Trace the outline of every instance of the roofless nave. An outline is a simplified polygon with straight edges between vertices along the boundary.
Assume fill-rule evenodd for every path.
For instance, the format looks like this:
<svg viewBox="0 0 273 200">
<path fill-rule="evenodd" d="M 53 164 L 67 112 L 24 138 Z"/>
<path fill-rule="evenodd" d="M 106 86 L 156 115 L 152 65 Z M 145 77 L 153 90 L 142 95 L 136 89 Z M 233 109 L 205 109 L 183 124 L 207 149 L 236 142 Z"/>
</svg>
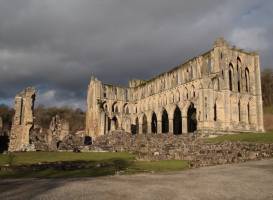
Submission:
<svg viewBox="0 0 273 200">
<path fill-rule="evenodd" d="M 179 134 L 187 134 L 193 132 L 197 132 L 201 134 L 217 134 L 231 132 L 253 132 L 264 131 L 259 56 L 256 52 L 248 52 L 229 45 L 224 39 L 220 38 L 215 41 L 212 49 L 204 54 L 196 57 L 181 65 L 148 81 L 138 80 L 133 80 L 129 82 L 129 87 L 125 88 L 104 84 L 96 78 L 92 77 L 88 90 L 87 105 L 86 130 L 87 134 L 93 137 L 106 134 L 110 131 L 120 129 L 136 134 L 160 133 Z"/>
</svg>

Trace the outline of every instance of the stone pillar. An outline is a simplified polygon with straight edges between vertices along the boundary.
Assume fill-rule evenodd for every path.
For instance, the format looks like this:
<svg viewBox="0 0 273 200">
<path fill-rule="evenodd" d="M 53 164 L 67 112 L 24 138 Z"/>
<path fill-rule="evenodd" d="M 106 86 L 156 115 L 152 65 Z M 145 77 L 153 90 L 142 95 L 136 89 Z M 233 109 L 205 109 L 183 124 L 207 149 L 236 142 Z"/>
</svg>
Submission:
<svg viewBox="0 0 273 200">
<path fill-rule="evenodd" d="M 151 125 L 151 121 L 147 121 L 147 134 L 153 133 L 152 132 Z"/>
<path fill-rule="evenodd" d="M 143 124 L 139 124 L 139 134 L 143 134 Z"/>
<path fill-rule="evenodd" d="M 170 119 L 169 117 L 169 133 L 172 134 L 174 133 L 173 126 L 173 119 Z"/>
<path fill-rule="evenodd" d="M 187 134 L 188 132 L 188 128 L 187 125 L 188 127 L 187 120 L 187 116 L 182 116 L 182 134 Z"/>
<path fill-rule="evenodd" d="M 256 82 L 256 88 L 255 86 L 257 98 L 256 100 L 257 104 L 257 122 L 258 122 L 257 126 L 258 131 L 260 131 L 264 132 L 263 115 L 263 104 L 262 97 L 261 82 L 260 65 L 259 57 L 257 54 L 255 57 L 254 63 Z M 252 81 L 250 79 L 250 81 L 249 85 L 251 86 Z"/>
<path fill-rule="evenodd" d="M 160 134 L 162 133 L 162 122 L 161 121 L 157 121 L 157 133 Z"/>
<path fill-rule="evenodd" d="M 115 124 L 115 122 L 112 118 L 111 121 L 111 126 L 110 130 L 113 131 L 117 130 L 116 129 Z"/>
<path fill-rule="evenodd" d="M 100 115 L 100 127 L 101 133 L 100 131 L 99 135 L 104 135 L 106 131 L 105 130 L 105 126 L 106 116 L 104 112 L 101 112 Z"/>
<path fill-rule="evenodd" d="M 109 127 L 108 121 L 108 117 L 106 115 L 105 121 L 106 125 L 105 123 L 105 132 L 107 135 Z"/>
<path fill-rule="evenodd" d="M 244 124 L 248 123 L 247 114 L 247 104 L 246 106 L 244 102 L 241 102 L 241 122 L 246 123 Z"/>
</svg>

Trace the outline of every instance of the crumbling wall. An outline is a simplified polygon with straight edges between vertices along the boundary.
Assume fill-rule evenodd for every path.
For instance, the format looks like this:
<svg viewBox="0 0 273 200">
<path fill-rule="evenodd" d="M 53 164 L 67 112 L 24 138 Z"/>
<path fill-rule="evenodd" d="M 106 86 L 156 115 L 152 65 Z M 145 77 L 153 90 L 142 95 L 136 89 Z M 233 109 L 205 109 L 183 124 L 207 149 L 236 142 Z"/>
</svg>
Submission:
<svg viewBox="0 0 273 200">
<path fill-rule="evenodd" d="M 234 163 L 244 162 L 248 160 L 256 160 L 266 158 L 273 158 L 273 144 L 238 142 L 226 142 L 215 144 L 206 143 L 202 138 L 186 137 L 181 135 L 163 134 L 132 135 L 121 131 L 117 131 L 97 138 L 91 146 L 89 150 L 96 151 L 125 151 L 134 153 L 138 159 L 145 160 L 188 160 L 192 167 L 208 166 L 212 165 Z"/>
<path fill-rule="evenodd" d="M 24 90 L 18 94 L 16 95 L 14 108 L 15 112 L 13 119 L 12 127 L 11 129 L 10 138 L 9 151 L 13 152 L 14 151 L 23 151 L 28 148 L 30 144 L 29 140 L 29 136 L 30 132 L 33 127 L 33 111 L 36 92 L 35 88 L 31 87 L 29 87 Z"/>
<path fill-rule="evenodd" d="M 69 124 L 66 120 L 62 119 L 61 119 L 59 115 L 57 115 L 52 118 L 48 131 L 48 134 L 47 141 L 49 148 L 49 150 L 57 150 L 59 146 L 60 143 L 64 140 L 67 135 L 69 135 Z"/>
</svg>

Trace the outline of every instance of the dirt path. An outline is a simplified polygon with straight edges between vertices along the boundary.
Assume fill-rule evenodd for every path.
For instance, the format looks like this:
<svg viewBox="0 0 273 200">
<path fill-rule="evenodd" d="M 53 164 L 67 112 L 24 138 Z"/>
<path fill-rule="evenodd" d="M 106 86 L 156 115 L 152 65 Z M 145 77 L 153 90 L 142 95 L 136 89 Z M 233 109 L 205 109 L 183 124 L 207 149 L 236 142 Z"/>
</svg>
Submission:
<svg viewBox="0 0 273 200">
<path fill-rule="evenodd" d="M 225 165 L 195 169 L 177 173 L 163 174 L 146 174 L 127 176 L 117 176 L 98 178 L 70 179 L 45 179 L 39 180 L 35 179 L 13 180 L 0 180 L 0 200 L 11 199 L 46 199 L 51 200 L 64 199 L 68 200 L 77 199 L 77 200 L 88 199 L 104 200 L 131 199 L 137 200 L 139 199 L 156 200 L 173 199 L 178 200 L 187 199 L 200 199 L 204 200 L 209 199 L 229 199 L 252 200 L 264 199 L 266 200 L 273 199 L 273 159 L 268 160 L 258 161 L 234 165 Z"/>
</svg>

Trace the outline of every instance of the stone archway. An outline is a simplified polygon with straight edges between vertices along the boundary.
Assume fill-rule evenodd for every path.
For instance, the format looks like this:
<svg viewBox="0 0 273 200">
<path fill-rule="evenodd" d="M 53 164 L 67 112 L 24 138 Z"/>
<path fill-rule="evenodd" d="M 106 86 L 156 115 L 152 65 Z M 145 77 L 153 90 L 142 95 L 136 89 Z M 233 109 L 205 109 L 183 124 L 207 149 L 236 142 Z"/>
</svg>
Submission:
<svg viewBox="0 0 273 200">
<path fill-rule="evenodd" d="M 148 126 L 147 119 L 146 115 L 144 113 L 142 120 L 143 118 L 142 123 L 142 132 L 143 134 L 147 134 L 148 130 Z"/>
<path fill-rule="evenodd" d="M 157 117 L 155 113 L 153 111 L 151 125 L 152 133 L 157 133 Z"/>
<path fill-rule="evenodd" d="M 135 124 L 132 124 L 131 127 L 131 131 L 132 135 L 138 134 L 139 132 L 139 123 L 138 116 L 135 120 Z"/>
<path fill-rule="evenodd" d="M 89 136 L 85 136 L 84 139 L 84 145 L 91 145 L 92 143 L 92 138 Z"/>
<path fill-rule="evenodd" d="M 175 135 L 182 134 L 182 116 L 181 111 L 178 106 L 177 106 L 174 112 L 173 125 L 173 131 Z"/>
<path fill-rule="evenodd" d="M 162 115 L 162 133 L 168 133 L 169 131 L 169 120 L 167 111 L 164 109 Z"/>
<path fill-rule="evenodd" d="M 193 103 L 191 103 L 188 109 L 187 114 L 187 121 L 188 129 L 188 133 L 191 133 L 197 130 L 197 123 L 196 112 L 196 108 L 195 108 Z"/>
<path fill-rule="evenodd" d="M 117 130 L 119 127 L 118 120 L 116 116 L 114 116 L 112 120 L 113 122 L 113 124 L 110 124 L 113 126 L 114 130 Z"/>
</svg>

